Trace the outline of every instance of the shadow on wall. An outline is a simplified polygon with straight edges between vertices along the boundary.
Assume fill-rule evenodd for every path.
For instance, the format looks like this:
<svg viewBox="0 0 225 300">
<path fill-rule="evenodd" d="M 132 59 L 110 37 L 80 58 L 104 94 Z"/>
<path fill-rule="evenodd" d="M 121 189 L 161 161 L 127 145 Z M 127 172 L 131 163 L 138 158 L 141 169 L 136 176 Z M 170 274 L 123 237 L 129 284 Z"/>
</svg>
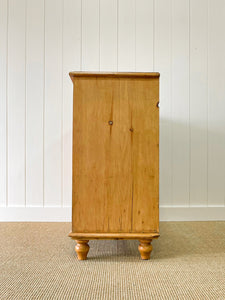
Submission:
<svg viewBox="0 0 225 300">
<path fill-rule="evenodd" d="M 160 119 L 160 206 L 195 206 L 220 205 L 224 205 L 224 184 L 223 180 L 225 173 L 225 138 L 222 128 L 222 121 L 218 120 L 215 125 L 211 124 L 208 130 L 207 120 L 202 120 L 202 116 L 195 116 L 195 120 L 190 119 L 190 124 L 188 119 L 186 123 L 181 118 L 177 120 Z"/>
</svg>

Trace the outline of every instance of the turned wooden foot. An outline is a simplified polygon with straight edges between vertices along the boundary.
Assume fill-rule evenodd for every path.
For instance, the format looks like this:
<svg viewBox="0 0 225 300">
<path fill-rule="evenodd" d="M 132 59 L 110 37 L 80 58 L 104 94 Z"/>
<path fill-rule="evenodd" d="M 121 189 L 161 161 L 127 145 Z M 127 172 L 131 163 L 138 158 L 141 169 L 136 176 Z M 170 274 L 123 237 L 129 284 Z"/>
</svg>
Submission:
<svg viewBox="0 0 225 300">
<path fill-rule="evenodd" d="M 152 240 L 150 239 L 148 240 L 139 240 L 140 243 L 138 249 L 141 255 L 141 259 L 145 260 L 150 259 L 150 255 L 152 250 L 152 246 L 151 244 Z"/>
<path fill-rule="evenodd" d="M 89 251 L 89 247 L 90 248 L 88 244 L 89 240 L 76 240 L 77 244 L 75 247 L 75 250 L 77 254 L 78 258 L 78 260 L 85 260 L 87 259 L 87 255 Z"/>
</svg>

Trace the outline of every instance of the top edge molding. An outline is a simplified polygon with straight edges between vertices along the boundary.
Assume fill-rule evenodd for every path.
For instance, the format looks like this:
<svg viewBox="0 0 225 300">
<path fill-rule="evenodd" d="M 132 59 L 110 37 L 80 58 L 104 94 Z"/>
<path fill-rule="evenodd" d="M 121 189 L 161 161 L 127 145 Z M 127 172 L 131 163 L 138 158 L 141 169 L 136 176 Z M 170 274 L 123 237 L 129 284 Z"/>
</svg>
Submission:
<svg viewBox="0 0 225 300">
<path fill-rule="evenodd" d="M 159 77 L 160 75 L 160 73 L 156 72 L 70 72 L 69 74 L 71 78 L 76 77 L 116 77 L 137 77 L 142 78 L 155 77 Z"/>
</svg>

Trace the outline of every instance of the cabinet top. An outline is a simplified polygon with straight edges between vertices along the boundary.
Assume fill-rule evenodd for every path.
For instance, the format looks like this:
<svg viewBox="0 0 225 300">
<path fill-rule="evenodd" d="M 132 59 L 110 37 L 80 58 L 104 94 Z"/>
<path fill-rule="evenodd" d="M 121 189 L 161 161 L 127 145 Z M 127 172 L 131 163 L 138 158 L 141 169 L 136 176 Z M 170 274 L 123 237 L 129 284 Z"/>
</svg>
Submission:
<svg viewBox="0 0 225 300">
<path fill-rule="evenodd" d="M 71 78 L 76 77 L 137 77 L 141 78 L 152 77 L 158 77 L 161 75 L 157 72 L 70 72 L 69 74 Z"/>
</svg>

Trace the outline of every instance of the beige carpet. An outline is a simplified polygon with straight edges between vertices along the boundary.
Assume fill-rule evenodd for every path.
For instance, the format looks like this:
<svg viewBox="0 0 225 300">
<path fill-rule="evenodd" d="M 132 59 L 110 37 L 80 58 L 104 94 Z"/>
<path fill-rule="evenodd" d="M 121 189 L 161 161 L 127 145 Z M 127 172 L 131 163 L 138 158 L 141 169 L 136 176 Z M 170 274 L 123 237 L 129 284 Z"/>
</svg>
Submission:
<svg viewBox="0 0 225 300">
<path fill-rule="evenodd" d="M 87 261 L 78 261 L 74 250 L 75 242 L 67 237 L 71 224 L 67 223 L 0 223 L 0 299 L 113 299 L 225 299 L 225 222 L 165 222 L 160 224 L 161 237 L 153 242 L 152 260 L 148 261 L 140 261 L 137 241 L 90 241 L 90 250 Z"/>
</svg>

